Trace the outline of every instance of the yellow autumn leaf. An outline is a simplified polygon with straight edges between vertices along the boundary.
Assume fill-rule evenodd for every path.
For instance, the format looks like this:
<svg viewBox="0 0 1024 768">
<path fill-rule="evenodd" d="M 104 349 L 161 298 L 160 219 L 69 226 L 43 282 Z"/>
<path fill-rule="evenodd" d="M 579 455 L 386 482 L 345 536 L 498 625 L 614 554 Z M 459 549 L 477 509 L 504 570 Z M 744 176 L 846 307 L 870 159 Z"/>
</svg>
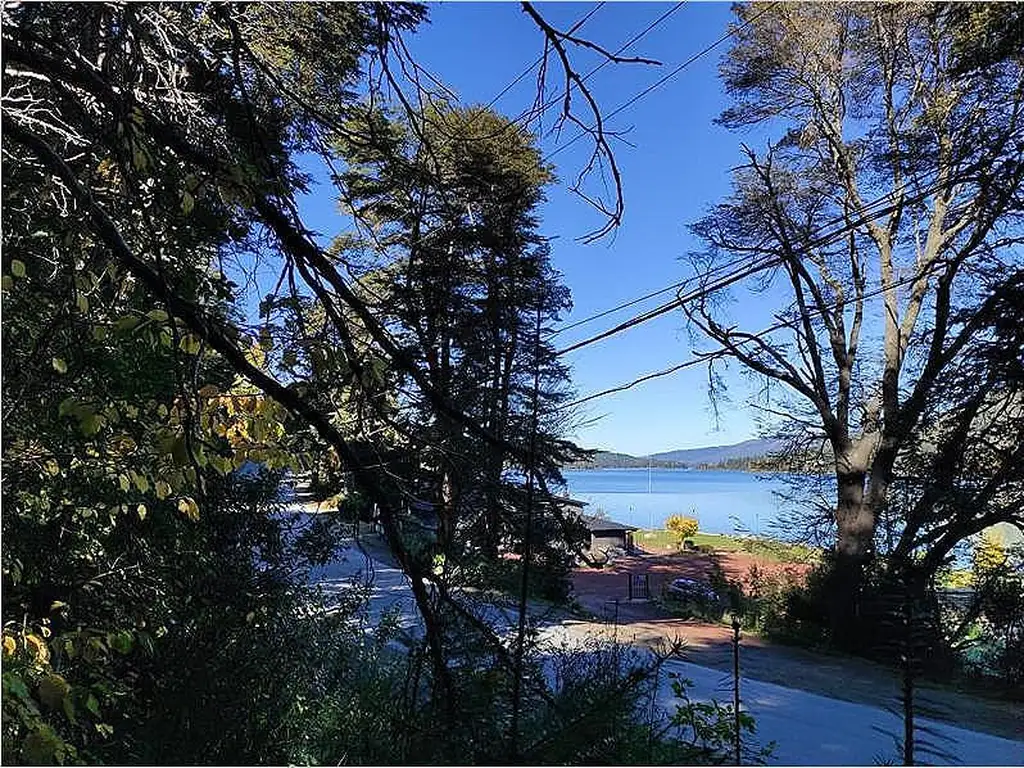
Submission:
<svg viewBox="0 0 1024 768">
<path fill-rule="evenodd" d="M 4 655 L 9 657 L 15 654 L 17 646 L 15 639 L 10 635 L 4 634 L 2 643 Z"/>
<path fill-rule="evenodd" d="M 118 478 L 119 484 L 121 490 L 126 492 L 130 489 L 131 483 L 130 479 L 124 474 L 120 474 Z"/>
<path fill-rule="evenodd" d="M 35 658 L 37 662 L 41 664 L 46 663 L 49 659 L 49 650 L 44 640 L 33 634 L 28 634 L 24 637 L 26 648 Z"/>
<path fill-rule="evenodd" d="M 190 520 L 194 522 L 199 521 L 199 508 L 195 500 L 190 497 L 182 497 L 177 504 L 179 510 Z"/>
<path fill-rule="evenodd" d="M 26 274 L 26 268 L 24 262 L 14 258 L 11 263 L 11 272 L 15 277 L 24 278 Z"/>
<path fill-rule="evenodd" d="M 148 511 L 144 503 L 137 506 L 137 513 L 140 520 L 145 520 Z"/>
<path fill-rule="evenodd" d="M 165 480 L 160 480 L 155 483 L 155 491 L 158 499 L 162 500 L 171 494 L 171 487 Z"/>
<path fill-rule="evenodd" d="M 67 364 L 62 358 L 54 357 L 51 362 L 53 367 L 58 373 L 63 374 L 67 373 Z"/>
</svg>

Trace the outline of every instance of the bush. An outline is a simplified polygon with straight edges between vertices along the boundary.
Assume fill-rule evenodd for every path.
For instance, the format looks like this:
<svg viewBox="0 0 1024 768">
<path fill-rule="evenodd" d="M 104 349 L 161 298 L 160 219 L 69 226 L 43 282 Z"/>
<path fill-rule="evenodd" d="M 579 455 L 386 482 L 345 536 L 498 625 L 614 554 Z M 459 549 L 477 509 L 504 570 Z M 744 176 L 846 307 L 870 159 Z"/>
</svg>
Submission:
<svg viewBox="0 0 1024 768">
<path fill-rule="evenodd" d="M 674 534 L 680 547 L 685 539 L 691 538 L 697 534 L 699 526 L 698 521 L 695 519 L 678 515 L 672 515 L 665 522 L 666 529 Z"/>
</svg>

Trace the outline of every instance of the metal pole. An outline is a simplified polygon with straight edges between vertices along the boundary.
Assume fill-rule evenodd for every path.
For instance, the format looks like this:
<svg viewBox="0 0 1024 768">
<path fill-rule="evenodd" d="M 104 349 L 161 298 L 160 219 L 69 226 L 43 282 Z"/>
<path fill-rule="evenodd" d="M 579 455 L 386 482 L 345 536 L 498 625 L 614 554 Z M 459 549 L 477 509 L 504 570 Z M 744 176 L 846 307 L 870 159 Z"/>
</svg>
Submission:
<svg viewBox="0 0 1024 768">
<path fill-rule="evenodd" d="M 526 511 L 520 593 L 519 599 L 517 636 L 512 694 L 511 733 L 511 752 L 514 759 L 518 754 L 518 737 L 525 642 L 527 602 L 529 585 L 529 572 L 532 549 L 534 493 L 534 471 L 536 444 L 538 425 L 538 408 L 540 377 L 540 350 L 541 308 L 538 303 L 536 314 L 536 329 L 534 353 L 534 376 L 531 407 L 531 420 L 530 439 L 527 466 Z"/>
<path fill-rule="evenodd" d="M 733 658 L 734 702 L 735 754 L 735 762 L 737 766 L 741 765 L 741 741 L 740 718 L 740 689 L 739 656 L 740 624 L 739 619 L 734 616 L 732 620 L 733 638 Z"/>
</svg>

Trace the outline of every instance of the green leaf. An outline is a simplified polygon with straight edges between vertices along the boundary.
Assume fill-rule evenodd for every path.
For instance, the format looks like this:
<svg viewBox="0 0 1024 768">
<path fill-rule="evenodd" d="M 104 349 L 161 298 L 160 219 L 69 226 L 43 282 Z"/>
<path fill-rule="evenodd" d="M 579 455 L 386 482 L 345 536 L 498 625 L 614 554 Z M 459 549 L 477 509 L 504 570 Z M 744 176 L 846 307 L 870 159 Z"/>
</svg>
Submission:
<svg viewBox="0 0 1024 768">
<path fill-rule="evenodd" d="M 25 263 L 17 259 L 13 259 L 11 263 L 11 272 L 15 277 L 22 278 L 26 277 L 26 268 Z"/>
<path fill-rule="evenodd" d="M 111 648 L 124 655 L 130 653 L 134 644 L 134 639 L 132 633 L 127 630 L 122 630 L 108 635 L 108 642 Z"/>
<path fill-rule="evenodd" d="M 4 291 L 10 291 L 13 287 L 13 278 L 9 275 L 3 275 L 0 279 L 0 287 Z"/>
<path fill-rule="evenodd" d="M 139 519 L 144 521 L 146 517 L 147 513 L 147 509 L 145 504 L 139 504 L 137 507 L 137 512 Z"/>
<path fill-rule="evenodd" d="M 194 196 L 187 191 L 183 191 L 181 205 L 182 212 L 186 217 L 193 211 L 195 203 Z"/>
<path fill-rule="evenodd" d="M 90 693 L 87 697 L 85 703 L 85 708 L 94 715 L 99 716 L 99 703 L 96 697 Z"/>
<path fill-rule="evenodd" d="M 170 318 L 166 311 L 159 309 L 153 309 L 146 313 L 147 317 L 157 322 L 161 323 L 165 322 Z"/>
<path fill-rule="evenodd" d="M 39 698 L 45 705 L 51 709 L 55 709 L 59 707 L 70 691 L 70 686 L 62 676 L 54 673 L 47 676 L 39 683 L 38 694 Z"/>
<path fill-rule="evenodd" d="M 30 695 L 24 681 L 19 675 L 14 672 L 5 672 L 2 679 L 4 692 L 14 695 L 22 699 L 29 699 Z"/>
<path fill-rule="evenodd" d="M 139 324 L 139 319 L 134 316 L 127 316 L 118 320 L 114 325 L 116 331 L 120 333 L 127 332 L 135 328 Z"/>
<path fill-rule="evenodd" d="M 76 298 L 77 307 L 82 314 L 88 313 L 89 307 L 89 302 L 87 297 L 83 294 L 79 293 Z"/>
<path fill-rule="evenodd" d="M 58 357 L 54 357 L 51 362 L 53 367 L 58 373 L 63 374 L 67 374 L 67 364 L 63 359 Z"/>
<path fill-rule="evenodd" d="M 192 355 L 198 353 L 200 346 L 200 340 L 191 334 L 187 334 L 180 339 L 179 346 L 180 349 L 187 354 Z"/>
<path fill-rule="evenodd" d="M 131 477 L 137 489 L 142 493 L 147 493 L 150 487 L 149 482 L 145 475 L 140 474 L 130 470 Z"/>
<path fill-rule="evenodd" d="M 37 765 L 49 765 L 54 763 L 57 750 L 60 745 L 60 739 L 49 726 L 42 724 L 37 731 L 28 734 L 22 743 L 22 756 L 26 763 Z"/>
<path fill-rule="evenodd" d="M 85 436 L 91 436 L 96 434 L 102 426 L 102 422 L 101 417 L 97 416 L 94 412 L 89 411 L 85 411 L 80 419 L 79 425 L 80 429 Z"/>
<path fill-rule="evenodd" d="M 65 697 L 62 701 L 62 707 L 65 714 L 69 721 L 76 725 L 78 724 L 75 716 L 75 708 L 73 700 L 69 697 Z"/>
</svg>

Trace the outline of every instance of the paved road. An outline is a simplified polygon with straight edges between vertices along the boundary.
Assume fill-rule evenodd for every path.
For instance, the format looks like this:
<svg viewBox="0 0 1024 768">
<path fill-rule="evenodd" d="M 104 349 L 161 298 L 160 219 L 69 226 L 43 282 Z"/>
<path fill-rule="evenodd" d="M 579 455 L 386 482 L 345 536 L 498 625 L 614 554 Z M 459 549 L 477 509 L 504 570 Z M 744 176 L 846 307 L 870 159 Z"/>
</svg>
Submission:
<svg viewBox="0 0 1024 768">
<path fill-rule="evenodd" d="M 365 585 L 368 590 L 368 600 L 362 615 L 369 624 L 376 625 L 386 616 L 394 616 L 400 628 L 414 632 L 420 627 L 420 620 L 409 579 L 401 569 L 365 555 L 358 548 L 352 547 L 346 550 L 343 557 L 323 567 L 310 570 L 309 581 L 323 589 L 329 601 L 331 596 L 350 592 L 354 585 Z"/>
<path fill-rule="evenodd" d="M 876 765 L 880 762 L 899 762 L 892 739 L 878 730 L 901 733 L 901 721 L 894 714 L 879 708 L 830 698 L 753 679 L 741 678 L 742 704 L 755 718 L 759 743 L 776 742 L 772 763 L 787 765 Z M 408 579 L 399 569 L 350 549 L 346 558 L 311 574 L 311 581 L 322 586 L 327 593 L 351 589 L 352 584 L 372 576 L 366 615 L 372 624 L 389 612 L 397 614 L 400 626 L 415 634 L 421 626 Z M 949 757 L 922 756 L 922 762 L 934 764 L 1001 765 L 1024 765 L 1024 743 L 924 719 L 920 723 L 936 731 L 930 740 L 949 753 Z M 694 682 L 691 699 L 731 701 L 730 682 L 720 671 L 690 663 L 673 661 L 666 664 L 666 672 L 678 673 Z M 548 626 L 544 633 L 554 642 L 584 638 L 569 625 Z M 500 630 L 507 630 L 512 620 L 507 611 L 496 608 L 487 610 L 488 620 Z M 659 705 L 664 711 L 673 711 L 675 704 L 668 682 L 660 686 Z"/>
</svg>

